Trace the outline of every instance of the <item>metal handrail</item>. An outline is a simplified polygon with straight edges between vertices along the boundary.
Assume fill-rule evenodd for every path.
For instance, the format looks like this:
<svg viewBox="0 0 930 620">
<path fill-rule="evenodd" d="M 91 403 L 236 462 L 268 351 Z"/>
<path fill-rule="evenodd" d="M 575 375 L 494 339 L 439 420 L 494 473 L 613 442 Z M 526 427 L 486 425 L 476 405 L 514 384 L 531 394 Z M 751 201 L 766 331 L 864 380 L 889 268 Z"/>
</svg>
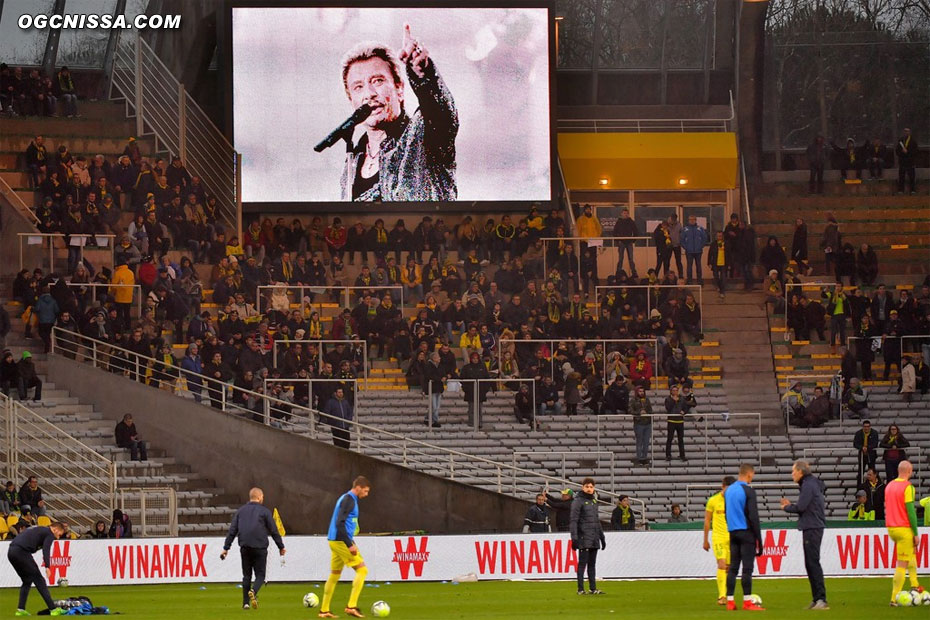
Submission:
<svg viewBox="0 0 930 620">
<path fill-rule="evenodd" d="M 549 357 L 551 372 L 555 373 L 555 354 L 558 346 L 551 346 L 559 342 L 590 344 L 595 345 L 599 343 L 604 345 L 603 365 L 604 369 L 604 380 L 608 378 L 607 366 L 609 354 L 606 347 L 611 344 L 632 343 L 640 343 L 651 344 L 654 352 L 656 363 L 653 369 L 654 377 L 659 376 L 658 360 L 658 340 L 654 338 L 603 339 L 599 338 L 581 339 L 561 339 L 557 338 L 547 339 L 506 339 L 500 338 L 496 341 L 498 364 L 498 370 L 501 368 L 505 342 L 509 350 L 511 344 L 514 348 L 522 344 L 548 344 L 551 348 Z"/>
<path fill-rule="evenodd" d="M 633 241 L 635 246 L 637 241 L 644 241 L 646 242 L 644 247 L 648 247 L 653 238 L 650 236 L 634 236 L 628 237 L 607 235 L 603 235 L 596 237 L 567 236 L 559 237 L 541 237 L 539 240 L 543 242 L 543 272 L 548 278 L 548 244 L 553 241 L 572 242 L 587 242 L 591 244 L 598 241 L 601 245 L 589 245 L 589 247 L 609 247 L 620 248 L 615 244 L 608 246 L 604 246 L 602 242 L 609 241 Z M 578 244 L 572 243 L 576 250 L 575 254 L 579 274 L 581 271 L 581 260 L 582 256 Z M 577 223 L 573 214 L 571 220 L 573 231 Z M 571 207 L 568 211 L 572 212 Z"/>
<path fill-rule="evenodd" d="M 736 117 L 732 89 L 729 93 L 729 101 L 730 113 L 729 117 L 695 118 L 641 118 L 637 119 L 623 118 L 583 119 L 559 119 L 557 124 L 560 131 L 569 131 L 573 128 L 596 133 L 601 132 L 619 132 L 635 130 L 636 133 L 659 129 L 677 129 L 678 132 L 697 131 L 704 129 L 712 129 L 716 131 L 730 131 L 730 126 Z M 651 122 L 656 125 L 650 127 Z"/>
<path fill-rule="evenodd" d="M 785 429 L 790 428 L 790 415 L 788 399 L 783 398 L 796 380 L 803 379 L 829 379 L 831 382 L 835 376 L 840 373 L 834 373 L 832 374 L 817 374 L 795 375 L 789 375 L 785 377 L 785 392 L 780 394 L 781 401 L 783 406 L 785 419 Z M 840 405 L 840 427 L 843 428 L 844 422 L 844 408 Z"/>
<path fill-rule="evenodd" d="M 133 535 L 147 537 L 149 528 L 160 530 L 154 534 L 172 537 L 178 537 L 178 518 L 177 491 L 171 487 L 123 487 L 118 490 L 120 508 L 124 513 L 133 510 L 127 506 L 127 496 L 138 494 L 139 498 L 139 519 L 136 524 L 139 531 Z M 167 517 L 168 523 L 163 526 L 148 523 L 148 515 L 147 496 L 157 496 L 161 495 L 167 498 Z M 167 534 L 162 530 L 167 529 Z"/>
<path fill-rule="evenodd" d="M 291 345 L 298 344 L 316 344 L 320 345 L 329 344 L 341 344 L 349 346 L 367 345 L 366 340 L 345 340 L 323 339 L 297 339 L 279 340 L 275 339 L 272 344 L 272 360 L 273 368 L 277 368 L 278 362 L 278 344 L 285 345 L 289 349 Z M 362 351 L 363 377 L 366 381 L 369 377 L 368 356 L 367 346 L 363 346 Z M 319 357 L 321 369 L 325 362 L 321 346 Z"/>
<path fill-rule="evenodd" d="M 788 311 L 790 299 L 790 290 L 793 288 L 799 288 L 801 292 L 806 290 L 811 291 L 818 291 L 825 287 L 833 287 L 835 289 L 845 286 L 841 283 L 835 282 L 804 282 L 798 283 L 787 281 L 784 286 L 784 299 L 786 306 L 784 314 L 785 339 L 788 339 L 788 332 L 789 328 L 788 323 Z"/>
<path fill-rule="evenodd" d="M 690 510 L 691 498 L 691 489 L 705 489 L 719 491 L 721 487 L 720 482 L 717 483 L 693 483 L 685 485 L 686 500 L 685 501 L 685 515 L 691 520 Z M 755 489 L 763 488 L 784 489 L 788 489 L 797 490 L 798 484 L 793 482 L 777 483 L 766 483 L 753 483 L 751 486 Z M 760 498 L 765 498 L 767 494 L 758 494 Z"/>
<path fill-rule="evenodd" d="M 67 432 L 22 404 L 0 394 L 0 403 L 5 414 L 6 448 L 9 480 L 21 479 L 21 470 L 28 469 L 29 475 L 41 476 L 43 485 L 50 493 L 46 500 L 49 506 L 49 512 L 67 507 L 97 514 L 86 518 L 86 525 L 93 525 L 101 512 L 111 512 L 115 505 L 116 479 L 116 464 Z M 101 502 L 96 496 L 102 493 L 106 498 Z M 78 484 L 70 481 L 75 478 L 79 479 Z M 63 468 L 65 476 L 60 475 Z"/>
<path fill-rule="evenodd" d="M 647 307 L 646 312 L 647 316 L 651 315 L 652 305 L 652 297 L 649 291 L 655 289 L 670 288 L 683 289 L 692 293 L 695 288 L 698 293 L 698 305 L 702 310 L 700 320 L 700 330 L 703 334 L 704 317 L 703 306 L 703 287 L 697 283 L 692 285 L 681 283 L 676 284 L 655 284 L 599 285 L 595 285 L 595 308 L 598 318 L 600 317 L 600 307 L 601 301 L 600 290 L 638 289 L 647 289 L 646 296 Z"/>
<path fill-rule="evenodd" d="M 44 233 L 36 231 L 37 232 L 17 233 L 19 244 L 19 268 L 21 271 L 24 267 L 24 256 L 23 243 L 25 238 L 27 245 L 37 245 L 28 242 L 34 239 L 49 239 L 49 270 L 54 272 L 54 239 L 59 238 L 63 240 L 65 237 L 81 239 L 79 259 L 83 262 L 84 256 L 84 248 L 86 247 L 88 238 L 101 239 L 107 240 L 106 246 L 110 251 L 110 259 L 111 267 L 113 266 L 115 251 L 115 235 L 111 234 L 73 234 L 67 235 L 63 233 Z"/>
<path fill-rule="evenodd" d="M 133 299 L 138 301 L 134 302 L 138 307 L 139 316 L 141 319 L 144 300 L 141 284 L 121 284 L 90 282 L 86 283 L 74 282 L 65 282 L 65 285 L 70 288 L 79 288 L 86 287 L 94 289 L 105 288 L 108 292 L 110 288 L 133 288 Z M 97 298 L 96 291 L 93 299 Z"/>
<path fill-rule="evenodd" d="M 561 474 L 562 478 L 566 478 L 566 456 L 579 458 L 594 456 L 607 455 L 609 459 L 610 486 L 611 492 L 616 493 L 615 474 L 615 454 L 611 451 L 563 451 L 551 450 L 539 451 L 527 449 L 525 450 L 518 449 L 513 451 L 512 461 L 512 465 L 516 467 L 517 456 L 547 456 L 556 455 L 561 457 Z M 645 510 L 645 503 L 640 500 L 630 497 L 631 501 L 641 501 Z M 600 458 L 598 458 L 598 467 L 600 467 Z"/>
<path fill-rule="evenodd" d="M 345 296 L 345 304 L 342 308 L 349 308 L 350 304 L 349 293 L 353 290 L 374 290 L 380 292 L 391 290 L 399 290 L 400 294 L 400 303 L 396 306 L 401 313 L 405 310 L 404 301 L 404 286 L 400 284 L 386 285 L 359 286 L 351 285 L 293 285 L 282 283 L 281 284 L 259 285 L 256 288 L 256 309 L 261 312 L 262 289 L 271 291 L 283 289 L 288 293 L 292 289 L 299 291 L 299 295 L 300 299 L 291 303 L 296 303 L 302 307 L 305 304 L 303 290 L 339 290 L 344 292 Z M 309 302 L 311 306 L 313 302 Z"/>
<path fill-rule="evenodd" d="M 312 406 L 313 400 L 313 383 L 338 383 L 345 384 L 351 382 L 353 386 L 351 403 L 353 403 L 353 417 L 358 420 L 358 384 L 361 379 L 355 378 L 298 378 L 263 378 L 263 390 L 266 395 L 268 392 L 268 385 L 276 383 L 289 384 L 308 383 L 308 404 Z M 315 432 L 315 426 L 316 422 L 315 418 L 312 414 L 308 420 L 311 433 Z M 268 408 L 267 400 L 264 407 Z M 357 435 L 360 439 L 361 434 Z"/>
<path fill-rule="evenodd" d="M 853 455 L 855 449 L 851 449 L 849 446 L 833 447 L 802 448 L 802 457 L 806 459 L 808 454 L 824 453 L 832 455 L 839 453 L 836 458 L 838 459 L 846 457 L 854 458 Z M 900 449 L 908 451 L 913 449 L 917 453 L 917 458 L 909 459 L 914 465 L 916 479 L 921 480 L 921 456 L 923 452 L 920 445 L 915 444 L 911 444 L 905 448 Z"/>
<path fill-rule="evenodd" d="M 709 427 L 709 417 L 714 414 L 696 412 L 687 414 L 682 416 L 686 421 L 690 418 L 700 420 L 703 416 L 704 428 L 704 450 L 705 470 L 709 465 L 710 442 Z M 757 419 L 758 445 L 758 461 L 760 468 L 762 461 L 762 414 L 757 412 L 740 412 L 734 413 L 726 412 L 725 420 L 735 417 L 751 417 Z M 603 414 L 596 416 L 596 427 L 597 449 L 601 449 L 601 422 L 611 419 L 619 419 L 634 418 L 633 414 Z M 650 435 L 650 445 L 649 449 L 651 458 L 648 466 L 651 472 L 655 460 L 654 455 L 654 442 L 655 434 L 653 431 Z M 671 415 L 661 412 L 646 415 L 654 427 L 655 419 L 667 419 Z"/>
<path fill-rule="evenodd" d="M 14 208 L 18 212 L 34 226 L 38 226 L 41 222 L 34 212 L 12 188 L 3 177 L 0 177 L 0 195 L 4 195 Z"/>
<path fill-rule="evenodd" d="M 387 459 L 399 459 L 404 466 L 455 480 L 458 474 L 460 480 L 464 470 L 471 483 L 496 488 L 499 493 L 505 492 L 504 477 L 516 472 L 523 481 L 523 489 L 529 484 L 538 484 L 525 492 L 526 497 L 533 495 L 544 485 L 580 488 L 580 484 L 570 481 L 520 468 L 514 468 L 509 464 L 454 450 L 358 422 L 339 418 L 339 422 L 347 425 L 357 434 L 357 446 L 360 451 L 364 448 L 368 454 Z M 115 363 L 127 370 L 134 366 L 136 379 L 145 376 L 144 372 L 160 363 L 157 359 L 139 354 L 84 335 L 54 327 L 52 331 L 52 354 L 60 352 L 61 346 L 60 339 L 84 348 L 91 354 L 90 361 L 96 366 L 105 359 L 108 364 L 114 350 L 124 356 Z M 276 405 L 289 407 L 293 416 L 296 412 L 305 417 L 318 416 L 324 422 L 334 417 L 325 413 L 252 391 L 234 387 L 210 377 L 177 368 L 179 376 L 196 378 L 219 394 L 221 406 L 217 410 L 227 414 L 246 414 L 251 412 L 231 402 L 227 394 L 227 389 L 262 402 L 266 412 Z M 316 440 L 327 439 L 317 425 L 308 433 L 308 426 L 287 421 L 275 420 L 279 427 L 283 430 Z M 271 426 L 270 415 L 264 414 L 260 423 Z"/>
<path fill-rule="evenodd" d="M 136 118 L 137 133 L 142 136 L 148 128 L 155 135 L 157 148 L 159 143 L 182 158 L 191 174 L 201 177 L 206 187 L 217 197 L 218 213 L 229 227 L 241 237 L 241 196 L 238 191 L 240 175 L 240 157 L 228 140 L 170 71 L 137 31 L 133 38 L 119 36 L 116 48 L 110 98 L 125 98 L 128 113 L 131 107 Z"/>
</svg>

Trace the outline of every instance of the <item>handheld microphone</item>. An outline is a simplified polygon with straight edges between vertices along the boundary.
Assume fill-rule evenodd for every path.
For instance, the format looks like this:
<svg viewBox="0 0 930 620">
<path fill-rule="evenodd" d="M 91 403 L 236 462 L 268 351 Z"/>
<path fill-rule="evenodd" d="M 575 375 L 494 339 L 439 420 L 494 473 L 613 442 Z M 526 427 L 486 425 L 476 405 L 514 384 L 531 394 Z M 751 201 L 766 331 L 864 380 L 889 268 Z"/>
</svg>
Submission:
<svg viewBox="0 0 930 620">
<path fill-rule="evenodd" d="M 368 104 L 363 104 L 355 110 L 351 116 L 314 147 L 314 151 L 320 152 L 332 146 L 344 137 L 351 140 L 351 133 L 355 126 L 365 120 L 373 112 L 372 107 Z"/>
</svg>

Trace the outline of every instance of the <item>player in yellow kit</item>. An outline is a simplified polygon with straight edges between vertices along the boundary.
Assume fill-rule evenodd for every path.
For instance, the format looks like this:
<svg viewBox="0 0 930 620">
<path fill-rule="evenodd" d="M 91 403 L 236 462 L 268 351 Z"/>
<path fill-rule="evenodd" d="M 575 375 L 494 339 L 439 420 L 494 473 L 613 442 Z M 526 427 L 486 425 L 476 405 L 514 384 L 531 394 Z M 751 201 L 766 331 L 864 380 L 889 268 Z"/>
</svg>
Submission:
<svg viewBox="0 0 930 620">
<path fill-rule="evenodd" d="M 913 473 L 913 465 L 908 461 L 901 461 L 898 465 L 898 477 L 886 485 L 885 502 L 886 523 L 890 538 L 895 542 L 897 558 L 891 597 L 891 606 L 897 606 L 896 598 L 903 588 L 906 575 L 909 571 L 910 588 L 923 592 L 923 588 L 919 585 L 917 575 L 917 564 L 915 552 L 918 535 L 916 511 L 914 503 L 915 499 L 915 491 L 909 480 Z"/>
<path fill-rule="evenodd" d="M 712 545 L 717 564 L 716 578 L 718 590 L 718 605 L 726 605 L 726 579 L 730 561 L 730 543 L 725 510 L 724 491 L 735 482 L 735 477 L 728 476 L 723 479 L 721 491 L 710 497 L 707 502 L 705 515 L 703 549 L 708 552 L 711 548 L 711 544 L 708 539 L 708 534 L 712 527 Z"/>
</svg>

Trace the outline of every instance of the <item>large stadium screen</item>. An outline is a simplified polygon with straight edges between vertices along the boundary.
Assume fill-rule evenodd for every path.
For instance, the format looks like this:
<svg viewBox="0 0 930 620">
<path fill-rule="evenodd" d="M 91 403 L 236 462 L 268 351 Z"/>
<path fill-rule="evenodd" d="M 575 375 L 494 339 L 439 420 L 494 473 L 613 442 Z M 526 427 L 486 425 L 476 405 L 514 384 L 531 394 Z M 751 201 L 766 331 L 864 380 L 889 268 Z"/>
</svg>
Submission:
<svg viewBox="0 0 930 620">
<path fill-rule="evenodd" d="M 243 156 L 242 201 L 252 204 L 370 202 L 466 202 L 548 201 L 552 190 L 552 150 L 550 106 L 550 17 L 548 7 L 518 8 L 233 7 L 232 12 L 234 142 Z"/>
</svg>

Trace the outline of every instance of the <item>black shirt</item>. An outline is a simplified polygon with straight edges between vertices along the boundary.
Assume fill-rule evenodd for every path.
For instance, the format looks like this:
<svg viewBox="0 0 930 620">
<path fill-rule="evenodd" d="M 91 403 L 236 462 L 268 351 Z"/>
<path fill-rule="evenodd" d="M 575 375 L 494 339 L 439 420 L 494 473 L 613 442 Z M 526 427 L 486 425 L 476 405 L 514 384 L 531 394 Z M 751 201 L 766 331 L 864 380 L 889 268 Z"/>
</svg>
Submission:
<svg viewBox="0 0 930 620">
<path fill-rule="evenodd" d="M 364 159 L 360 159 L 357 166 L 355 177 L 352 188 L 352 192 L 353 200 L 359 200 L 362 195 L 372 190 L 376 190 L 379 182 L 380 171 L 369 178 L 362 177 L 362 171 Z M 380 196 L 377 191 L 372 191 L 363 199 L 366 201 L 380 200 Z"/>
<path fill-rule="evenodd" d="M 14 538 L 10 546 L 25 551 L 30 554 L 32 554 L 41 549 L 43 553 L 43 558 L 45 566 L 50 566 L 50 552 L 55 536 L 49 527 L 32 527 L 25 530 Z"/>
<path fill-rule="evenodd" d="M 284 549 L 284 544 L 275 524 L 270 510 L 257 502 L 249 502 L 238 509 L 234 516 L 224 543 L 224 550 L 228 550 L 237 534 L 240 547 L 268 548 L 268 536 L 270 535 L 279 549 Z"/>
</svg>

